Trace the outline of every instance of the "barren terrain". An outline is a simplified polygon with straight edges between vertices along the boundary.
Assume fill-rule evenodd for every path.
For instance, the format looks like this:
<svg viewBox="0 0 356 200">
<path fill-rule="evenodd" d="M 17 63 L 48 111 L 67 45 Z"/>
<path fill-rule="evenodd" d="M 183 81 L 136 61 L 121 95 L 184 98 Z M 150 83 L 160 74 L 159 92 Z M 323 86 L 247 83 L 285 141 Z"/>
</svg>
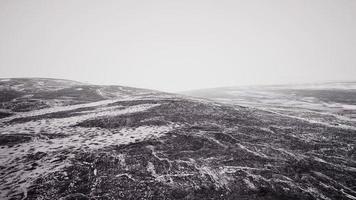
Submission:
<svg viewBox="0 0 356 200">
<path fill-rule="evenodd" d="M 188 92 L 188 96 L 171 94 L 129 87 L 88 85 L 72 81 L 51 79 L 0 79 L 0 199 L 217 199 L 356 199 L 356 156 L 355 152 L 356 130 L 355 119 L 356 95 L 355 88 L 346 88 L 313 89 L 280 87 L 276 88 L 229 88 Z"/>
</svg>

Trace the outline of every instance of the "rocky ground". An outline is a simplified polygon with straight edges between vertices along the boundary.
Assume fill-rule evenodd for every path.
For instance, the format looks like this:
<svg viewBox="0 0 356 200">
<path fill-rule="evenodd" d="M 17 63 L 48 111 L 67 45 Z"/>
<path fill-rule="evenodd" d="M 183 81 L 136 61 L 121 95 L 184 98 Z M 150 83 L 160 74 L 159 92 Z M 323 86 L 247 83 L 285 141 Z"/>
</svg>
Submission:
<svg viewBox="0 0 356 200">
<path fill-rule="evenodd" d="M 188 94 L 210 99 L 196 98 L 128 87 L 92 85 L 63 80 L 47 79 L 0 79 L 0 199 L 164 199 L 348 199 L 356 199 L 356 159 L 355 153 L 356 129 L 353 112 L 352 92 L 348 91 L 350 102 L 330 102 L 322 98 L 329 98 L 321 93 L 312 100 L 304 90 L 303 95 L 291 90 L 278 88 L 279 92 L 262 93 L 258 90 L 259 97 L 240 93 L 235 88 L 234 95 L 210 97 L 211 92 L 192 92 Z M 344 111 L 340 111 L 340 105 L 347 105 Z M 294 98 L 297 103 L 291 104 L 290 98 Z M 331 108 L 329 104 L 338 105 Z"/>
</svg>

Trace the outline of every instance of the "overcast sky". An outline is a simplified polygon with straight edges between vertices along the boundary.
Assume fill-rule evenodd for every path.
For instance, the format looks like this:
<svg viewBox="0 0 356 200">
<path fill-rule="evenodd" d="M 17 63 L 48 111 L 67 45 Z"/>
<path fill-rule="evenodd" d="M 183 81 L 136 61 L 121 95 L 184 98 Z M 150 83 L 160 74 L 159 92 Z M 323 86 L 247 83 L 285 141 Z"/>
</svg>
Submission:
<svg viewBox="0 0 356 200">
<path fill-rule="evenodd" d="M 356 80 L 356 0 L 233 0 L 229 1 L 221 0 L 141 0 L 96 0 L 0 0 L 0 77 L 46 77 L 70 79 L 98 84 L 115 84 L 155 89 L 167 91 L 178 91 L 211 87 L 253 84 L 269 84 L 315 82 L 334 80 Z"/>
</svg>

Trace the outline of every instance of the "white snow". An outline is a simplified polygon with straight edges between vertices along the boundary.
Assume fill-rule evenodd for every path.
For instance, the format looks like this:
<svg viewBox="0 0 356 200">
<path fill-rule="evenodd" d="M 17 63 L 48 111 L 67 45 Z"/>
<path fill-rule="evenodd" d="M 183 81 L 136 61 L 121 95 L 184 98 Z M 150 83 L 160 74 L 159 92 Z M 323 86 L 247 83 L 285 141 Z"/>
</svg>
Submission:
<svg viewBox="0 0 356 200">
<path fill-rule="evenodd" d="M 243 179 L 244 183 L 251 189 L 254 190 L 258 189 L 256 187 L 249 179 L 248 180 L 247 178 Z"/>
<path fill-rule="evenodd" d="M 29 134 L 36 137 L 33 140 L 10 147 L 4 145 L 0 150 L 0 163 L 5 166 L 13 166 L 12 172 L 0 176 L 0 199 L 6 199 L 7 192 L 11 190 L 26 194 L 26 188 L 37 178 L 52 172 L 59 171 L 64 167 L 71 165 L 68 159 L 75 155 L 69 152 L 67 160 L 61 161 L 57 161 L 56 152 L 61 152 L 62 150 L 77 151 L 85 151 L 103 148 L 112 145 L 121 145 L 153 138 L 160 137 L 178 126 L 173 124 L 162 126 L 143 126 L 135 128 L 131 128 L 127 127 L 114 129 L 107 129 L 95 127 L 86 127 L 72 126 L 85 120 L 106 116 L 126 115 L 130 113 L 141 112 L 154 107 L 159 106 L 159 104 L 141 104 L 127 107 L 121 106 L 108 106 L 108 104 L 116 102 L 118 100 L 106 100 L 97 102 L 70 106 L 63 106 L 21 113 L 5 118 L 0 121 L 0 134 Z M 21 123 L 8 123 L 10 120 L 23 117 L 34 117 L 40 115 L 72 110 L 87 107 L 96 107 L 92 110 L 77 112 L 82 115 L 64 118 L 49 118 Z M 31 163 L 26 162 L 26 157 L 29 153 L 33 154 L 39 152 L 43 152 L 48 154 L 36 162 L 39 164 L 35 169 L 29 171 L 25 171 Z M 65 137 L 59 137 L 50 139 L 40 133 L 51 134 L 65 134 Z M 122 158 L 122 163 L 125 163 L 124 158 Z M 93 172 L 98 175 L 98 170 Z M 6 188 L 7 184 L 12 187 Z"/>
<path fill-rule="evenodd" d="M 345 104 L 341 106 L 344 107 L 342 108 L 349 110 L 356 110 L 356 105 L 349 105 Z"/>
</svg>

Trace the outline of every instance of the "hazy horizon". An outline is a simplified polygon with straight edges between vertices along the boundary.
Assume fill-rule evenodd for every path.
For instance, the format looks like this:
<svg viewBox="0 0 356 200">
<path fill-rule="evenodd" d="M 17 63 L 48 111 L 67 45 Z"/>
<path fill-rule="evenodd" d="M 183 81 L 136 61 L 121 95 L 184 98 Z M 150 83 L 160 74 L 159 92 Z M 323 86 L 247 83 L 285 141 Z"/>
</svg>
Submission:
<svg viewBox="0 0 356 200">
<path fill-rule="evenodd" d="M 56 0 L 52 1 L 36 0 L 31 1 L 19 0 L 0 0 L 0 78 L 24 77 L 61 78 L 96 84 L 120 85 L 160 90 L 170 92 L 207 88 L 246 85 L 259 85 L 312 83 L 334 81 L 355 81 L 356 73 L 356 0 L 313 0 L 233 1 L 83 1 Z"/>
<path fill-rule="evenodd" d="M 282 83 L 272 84 L 274 83 L 266 84 L 248 84 L 232 85 L 228 85 L 212 87 L 207 87 L 188 89 L 184 90 L 168 91 L 151 88 L 140 87 L 129 85 L 124 85 L 109 83 L 104 84 L 88 82 L 89 81 L 81 81 L 73 79 L 60 78 L 52 77 L 38 77 L 34 76 L 32 77 L 0 77 L 0 79 L 54 79 L 72 81 L 78 82 L 86 84 L 103 85 L 103 86 L 108 85 L 114 85 L 126 87 L 131 87 L 145 89 L 150 89 L 164 92 L 181 93 L 196 91 L 208 89 L 226 88 L 243 87 L 255 87 L 263 86 L 287 86 L 308 85 L 316 85 L 320 84 L 337 83 L 356 83 L 356 79 L 352 80 L 331 80 L 312 82 L 289 83 Z"/>
</svg>

